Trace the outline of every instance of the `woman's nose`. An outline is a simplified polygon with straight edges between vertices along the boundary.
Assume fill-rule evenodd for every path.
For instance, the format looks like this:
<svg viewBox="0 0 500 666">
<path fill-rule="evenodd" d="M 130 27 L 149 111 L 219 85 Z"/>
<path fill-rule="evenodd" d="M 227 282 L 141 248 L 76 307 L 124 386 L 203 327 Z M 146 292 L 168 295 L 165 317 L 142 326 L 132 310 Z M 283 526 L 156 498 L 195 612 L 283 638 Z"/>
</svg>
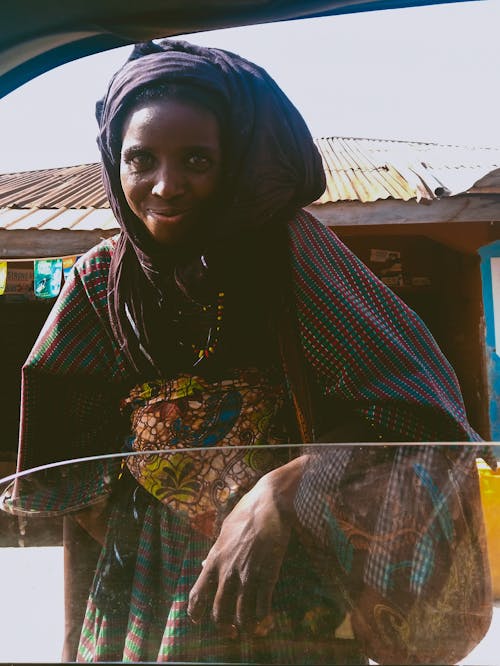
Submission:
<svg viewBox="0 0 500 666">
<path fill-rule="evenodd" d="M 176 169 L 170 166 L 159 169 L 156 173 L 152 189 L 153 195 L 166 199 L 174 197 L 182 193 L 184 189 L 184 179 L 178 169 Z"/>
</svg>

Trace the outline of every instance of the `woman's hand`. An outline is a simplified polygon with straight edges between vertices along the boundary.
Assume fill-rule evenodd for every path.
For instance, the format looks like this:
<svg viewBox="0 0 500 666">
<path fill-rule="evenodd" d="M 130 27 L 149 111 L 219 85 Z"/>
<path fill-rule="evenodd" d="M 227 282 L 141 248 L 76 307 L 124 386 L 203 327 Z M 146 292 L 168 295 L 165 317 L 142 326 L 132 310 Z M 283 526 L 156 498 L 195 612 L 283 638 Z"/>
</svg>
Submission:
<svg viewBox="0 0 500 666">
<path fill-rule="evenodd" d="M 195 623 L 209 612 L 223 634 L 229 637 L 236 637 L 239 630 L 252 633 L 257 636 L 266 635 L 272 626 L 271 609 L 272 596 L 289 540 L 293 518 L 293 501 L 303 465 L 303 458 L 297 458 L 261 478 L 251 491 L 244 496 L 225 520 L 219 536 L 203 564 L 203 570 L 191 591 L 189 599 L 188 614 Z"/>
</svg>

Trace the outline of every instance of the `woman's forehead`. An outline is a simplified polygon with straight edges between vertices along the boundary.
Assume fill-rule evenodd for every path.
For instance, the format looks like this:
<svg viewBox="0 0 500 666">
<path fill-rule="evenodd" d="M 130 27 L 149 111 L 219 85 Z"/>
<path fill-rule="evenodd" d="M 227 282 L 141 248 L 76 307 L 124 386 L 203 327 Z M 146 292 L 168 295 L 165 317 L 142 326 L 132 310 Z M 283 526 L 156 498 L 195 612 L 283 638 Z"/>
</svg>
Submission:
<svg viewBox="0 0 500 666">
<path fill-rule="evenodd" d="M 217 119 L 210 109 L 180 100 L 167 98 L 143 101 L 131 110 L 124 124 L 122 138 L 124 146 L 136 142 L 148 142 L 166 145 L 174 142 L 187 141 L 197 145 L 206 145 L 218 146 L 220 142 L 220 133 Z"/>
</svg>

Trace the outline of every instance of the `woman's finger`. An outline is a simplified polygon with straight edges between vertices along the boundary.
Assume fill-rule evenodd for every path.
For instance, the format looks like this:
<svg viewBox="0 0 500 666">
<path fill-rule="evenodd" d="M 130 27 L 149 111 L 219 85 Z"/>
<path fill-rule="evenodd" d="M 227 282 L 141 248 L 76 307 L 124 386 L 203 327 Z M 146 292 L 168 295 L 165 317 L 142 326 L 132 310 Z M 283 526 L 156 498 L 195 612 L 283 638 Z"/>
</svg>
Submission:
<svg viewBox="0 0 500 666">
<path fill-rule="evenodd" d="M 274 618 L 272 614 L 269 614 L 261 620 L 255 624 L 253 635 L 258 638 L 262 637 L 266 637 L 274 628 Z"/>
<path fill-rule="evenodd" d="M 236 597 L 238 592 L 239 582 L 237 576 L 229 575 L 226 577 L 220 576 L 219 583 L 213 602 L 212 613 L 212 618 L 215 624 L 229 626 L 236 624 Z"/>
<path fill-rule="evenodd" d="M 262 581 L 258 589 L 255 602 L 255 610 L 257 625 L 256 629 L 262 623 L 266 626 L 267 626 L 266 622 L 263 623 L 267 618 L 271 617 L 273 591 L 275 586 L 275 581 L 268 580 Z"/>
<path fill-rule="evenodd" d="M 200 621 L 203 616 L 207 615 L 211 607 L 217 587 L 217 577 L 210 569 L 204 568 L 200 574 L 189 595 L 187 613 L 191 620 L 195 623 Z"/>
<path fill-rule="evenodd" d="M 256 620 L 256 603 L 258 583 L 254 580 L 253 582 L 249 582 L 240 586 L 240 590 L 237 597 L 236 604 L 236 624 L 241 630 L 251 632 L 255 626 Z"/>
</svg>

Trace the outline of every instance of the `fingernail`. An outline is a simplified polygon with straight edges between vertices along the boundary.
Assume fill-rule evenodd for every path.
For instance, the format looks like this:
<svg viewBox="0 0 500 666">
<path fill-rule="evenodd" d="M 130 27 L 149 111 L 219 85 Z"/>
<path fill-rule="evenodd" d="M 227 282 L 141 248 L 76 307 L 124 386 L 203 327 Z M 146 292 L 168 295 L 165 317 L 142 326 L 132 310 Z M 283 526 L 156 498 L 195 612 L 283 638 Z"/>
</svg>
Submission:
<svg viewBox="0 0 500 666">
<path fill-rule="evenodd" d="M 196 613 L 193 612 L 188 609 L 187 614 L 192 624 L 199 624 L 201 620 L 201 618 L 200 614 Z"/>
<path fill-rule="evenodd" d="M 227 638 L 233 640 L 237 638 L 239 634 L 238 629 L 235 624 L 230 624 L 232 625 L 220 625 L 220 631 L 224 638 Z"/>
<path fill-rule="evenodd" d="M 257 623 L 254 630 L 254 635 L 257 637 L 266 637 L 270 631 L 274 628 L 274 620 L 272 615 L 270 614 Z"/>
</svg>

